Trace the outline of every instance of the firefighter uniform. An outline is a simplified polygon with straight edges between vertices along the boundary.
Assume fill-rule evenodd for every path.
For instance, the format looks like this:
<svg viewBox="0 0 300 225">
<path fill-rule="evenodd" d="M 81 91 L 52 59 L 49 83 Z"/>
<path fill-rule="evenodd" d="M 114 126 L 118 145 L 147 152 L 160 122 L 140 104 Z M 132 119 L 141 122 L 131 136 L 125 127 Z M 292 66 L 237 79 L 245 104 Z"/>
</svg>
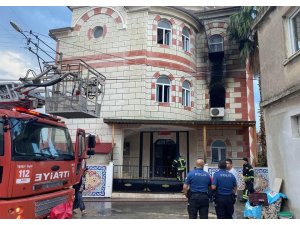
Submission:
<svg viewBox="0 0 300 225">
<path fill-rule="evenodd" d="M 243 175 L 245 183 L 245 188 L 243 192 L 243 197 L 242 197 L 244 201 L 247 201 L 248 199 L 249 194 L 254 193 L 254 171 L 252 166 L 247 162 L 248 163 L 243 164 Z"/>
<path fill-rule="evenodd" d="M 196 169 L 188 173 L 188 175 L 185 181 L 185 184 L 189 186 L 190 194 L 188 198 L 188 208 L 189 218 L 192 219 L 197 219 L 198 212 L 199 212 L 200 218 L 203 219 L 208 219 L 209 200 L 208 193 L 208 188 L 210 187 L 211 183 L 210 175 L 201 168 L 196 168 Z"/>
<path fill-rule="evenodd" d="M 184 175 L 186 168 L 186 163 L 184 159 L 183 159 L 180 155 L 178 159 L 174 159 L 173 163 L 172 164 L 172 168 L 175 170 L 177 179 L 180 181 L 183 181 L 184 179 Z"/>
<path fill-rule="evenodd" d="M 218 219 L 232 219 L 232 216 L 234 211 L 235 195 L 233 191 L 237 186 L 237 183 L 235 178 L 233 174 L 230 173 L 224 169 L 220 169 L 218 172 L 214 173 L 212 185 L 216 187 L 215 206 L 216 213 Z"/>
</svg>

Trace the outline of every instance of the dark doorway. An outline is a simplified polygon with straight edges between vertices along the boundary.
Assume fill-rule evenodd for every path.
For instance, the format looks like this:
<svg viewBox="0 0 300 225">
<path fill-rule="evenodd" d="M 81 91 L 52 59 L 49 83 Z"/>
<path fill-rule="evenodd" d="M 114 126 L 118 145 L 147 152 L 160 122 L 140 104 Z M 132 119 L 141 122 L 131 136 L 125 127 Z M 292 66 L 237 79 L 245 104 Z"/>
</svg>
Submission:
<svg viewBox="0 0 300 225">
<path fill-rule="evenodd" d="M 159 177 L 170 178 L 175 177 L 175 174 L 172 168 L 172 163 L 174 159 L 178 156 L 179 152 L 177 146 L 173 140 L 167 139 L 160 139 L 155 142 L 154 155 L 154 175 L 155 177 Z"/>
</svg>

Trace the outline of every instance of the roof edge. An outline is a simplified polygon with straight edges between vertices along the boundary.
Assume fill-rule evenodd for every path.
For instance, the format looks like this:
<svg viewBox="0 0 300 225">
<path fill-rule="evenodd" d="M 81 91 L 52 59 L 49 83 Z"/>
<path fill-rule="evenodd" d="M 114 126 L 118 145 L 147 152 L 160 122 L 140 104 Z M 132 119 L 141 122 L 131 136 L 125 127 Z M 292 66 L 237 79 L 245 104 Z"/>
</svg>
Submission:
<svg viewBox="0 0 300 225">
<path fill-rule="evenodd" d="M 103 121 L 108 124 L 147 124 L 174 125 L 190 125 L 194 126 L 201 125 L 227 125 L 248 126 L 254 126 L 256 123 L 256 121 L 231 121 L 211 120 L 207 121 L 201 120 L 158 120 L 138 119 L 130 119 L 110 118 L 104 118 Z"/>
</svg>

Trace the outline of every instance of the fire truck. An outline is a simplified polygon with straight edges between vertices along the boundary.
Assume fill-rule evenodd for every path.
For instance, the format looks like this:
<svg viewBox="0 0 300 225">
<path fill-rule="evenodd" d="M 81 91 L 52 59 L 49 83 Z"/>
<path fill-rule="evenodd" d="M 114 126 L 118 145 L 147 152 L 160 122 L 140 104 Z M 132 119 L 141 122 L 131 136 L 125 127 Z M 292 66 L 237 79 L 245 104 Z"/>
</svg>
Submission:
<svg viewBox="0 0 300 225">
<path fill-rule="evenodd" d="M 29 70 L 24 78 L 20 78 L 20 82 L 10 82 L 0 83 L 0 218 L 44 218 L 48 216 L 51 209 L 59 204 L 73 201 L 74 191 L 71 186 L 79 182 L 88 157 L 93 154 L 92 148 L 95 143 L 95 136 L 87 135 L 83 129 L 77 129 L 76 134 L 72 134 L 74 141 L 73 141 L 66 125 L 59 117 L 72 118 L 99 118 L 101 105 L 104 92 L 104 85 L 105 77 L 83 61 L 72 59 L 73 60 L 50 63 L 45 63 L 41 73 L 37 74 Z M 45 106 L 46 113 L 39 112 L 35 109 Z"/>
</svg>

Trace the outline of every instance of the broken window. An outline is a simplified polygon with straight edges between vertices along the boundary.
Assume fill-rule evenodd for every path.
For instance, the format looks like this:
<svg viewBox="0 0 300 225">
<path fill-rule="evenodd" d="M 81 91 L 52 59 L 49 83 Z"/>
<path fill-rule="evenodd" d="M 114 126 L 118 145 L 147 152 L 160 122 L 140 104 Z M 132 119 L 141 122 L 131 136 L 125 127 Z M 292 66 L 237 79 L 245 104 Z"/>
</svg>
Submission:
<svg viewBox="0 0 300 225">
<path fill-rule="evenodd" d="M 224 108 L 225 106 L 225 88 L 223 87 L 223 83 L 219 81 L 214 82 L 212 78 L 209 94 L 210 94 L 210 106 L 211 108 L 218 107 Z"/>
<path fill-rule="evenodd" d="M 220 35 L 212 35 L 209 39 L 209 52 L 220 52 L 224 51 L 223 44 L 223 37 Z"/>
<path fill-rule="evenodd" d="M 189 52 L 190 50 L 190 42 L 189 29 L 186 27 L 184 27 L 182 32 L 182 36 L 183 50 Z"/>
<path fill-rule="evenodd" d="M 187 106 L 191 106 L 191 92 L 190 83 L 188 81 L 184 81 L 183 85 L 182 86 L 182 105 Z"/>
<path fill-rule="evenodd" d="M 158 78 L 157 81 L 156 86 L 157 84 L 156 90 L 157 98 L 157 102 L 169 102 L 170 100 L 170 81 L 168 77 L 164 75 Z"/>
<path fill-rule="evenodd" d="M 170 23 L 165 20 L 163 20 L 158 23 L 157 34 L 157 43 L 159 44 L 170 45 L 171 41 L 171 27 Z"/>
<path fill-rule="evenodd" d="M 211 148 L 212 154 L 212 163 L 217 163 L 221 160 L 225 160 L 226 158 L 226 146 L 224 142 L 220 140 L 215 140 L 217 141 L 214 141 Z"/>
</svg>

